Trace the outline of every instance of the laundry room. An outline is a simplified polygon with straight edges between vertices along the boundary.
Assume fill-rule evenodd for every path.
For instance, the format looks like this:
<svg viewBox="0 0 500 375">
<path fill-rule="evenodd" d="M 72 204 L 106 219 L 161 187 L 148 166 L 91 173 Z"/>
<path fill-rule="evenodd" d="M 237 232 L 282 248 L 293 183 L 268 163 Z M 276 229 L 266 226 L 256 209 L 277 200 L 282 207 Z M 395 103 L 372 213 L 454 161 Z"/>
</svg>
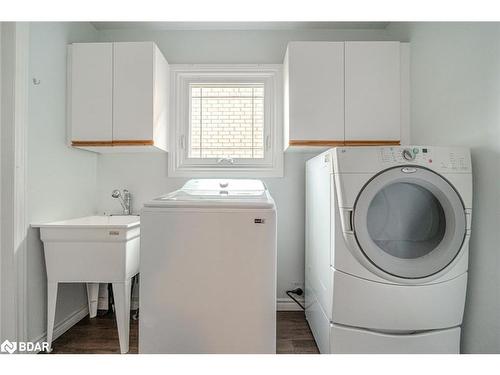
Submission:
<svg viewBox="0 0 500 375">
<path fill-rule="evenodd" d="M 247 20 L 240 17 L 193 20 L 131 17 L 109 21 L 95 13 L 94 21 L 72 21 L 0 19 L 1 155 L 0 349 L 4 353 L 46 354 L 59 359 L 58 354 L 300 354 L 311 360 L 325 354 L 500 354 L 500 286 L 498 246 L 500 239 L 500 22 L 428 21 L 335 20 Z"/>
</svg>

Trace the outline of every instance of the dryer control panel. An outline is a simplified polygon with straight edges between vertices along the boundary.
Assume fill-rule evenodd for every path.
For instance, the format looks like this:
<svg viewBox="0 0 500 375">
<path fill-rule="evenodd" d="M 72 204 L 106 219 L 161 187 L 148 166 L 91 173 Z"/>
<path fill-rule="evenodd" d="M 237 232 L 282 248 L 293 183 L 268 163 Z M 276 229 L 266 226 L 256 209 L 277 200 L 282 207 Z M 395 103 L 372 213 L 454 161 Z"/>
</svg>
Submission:
<svg viewBox="0 0 500 375">
<path fill-rule="evenodd" d="M 432 169 L 438 169 L 443 171 L 458 172 L 465 172 L 470 171 L 470 158 L 469 153 L 458 149 L 449 149 L 420 146 L 410 146 L 406 147 L 388 147 L 380 148 L 380 161 L 384 164 L 394 165 L 403 164 L 413 164 L 425 166 Z"/>
<path fill-rule="evenodd" d="M 425 167 L 440 173 L 471 173 L 472 168 L 471 165 L 470 152 L 467 148 L 453 147 L 421 146 L 410 145 L 406 146 L 378 147 L 341 147 L 331 150 L 334 165 L 332 166 L 336 173 L 376 173 L 382 170 L 396 166 L 417 165 Z"/>
</svg>

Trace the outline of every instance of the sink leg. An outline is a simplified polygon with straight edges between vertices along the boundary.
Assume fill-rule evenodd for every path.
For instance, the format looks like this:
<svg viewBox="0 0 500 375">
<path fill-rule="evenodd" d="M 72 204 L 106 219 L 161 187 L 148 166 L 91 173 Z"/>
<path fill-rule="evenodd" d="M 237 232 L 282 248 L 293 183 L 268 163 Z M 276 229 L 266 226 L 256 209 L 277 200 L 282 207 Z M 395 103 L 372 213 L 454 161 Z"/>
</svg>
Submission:
<svg viewBox="0 0 500 375">
<path fill-rule="evenodd" d="M 47 294 L 48 298 L 47 305 L 47 334 L 48 352 L 52 352 L 52 344 L 54 324 L 56 308 L 57 297 L 58 287 L 58 282 L 47 282 Z"/>
<path fill-rule="evenodd" d="M 99 283 L 87 283 L 86 285 L 88 301 L 89 314 L 90 318 L 92 318 L 96 317 L 97 313 L 98 301 Z"/>
<path fill-rule="evenodd" d="M 131 282 L 130 278 L 129 280 L 112 284 L 115 306 L 115 310 L 117 322 L 120 346 L 121 353 L 124 354 L 129 351 L 129 339 L 130 317 Z"/>
</svg>

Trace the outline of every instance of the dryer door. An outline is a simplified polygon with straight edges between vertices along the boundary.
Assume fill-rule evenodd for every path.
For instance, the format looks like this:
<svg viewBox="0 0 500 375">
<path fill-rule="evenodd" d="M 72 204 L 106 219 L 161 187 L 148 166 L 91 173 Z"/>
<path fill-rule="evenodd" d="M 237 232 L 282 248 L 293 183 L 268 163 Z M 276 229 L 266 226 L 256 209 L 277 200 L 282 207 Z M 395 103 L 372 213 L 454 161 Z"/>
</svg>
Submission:
<svg viewBox="0 0 500 375">
<path fill-rule="evenodd" d="M 439 272 L 448 266 L 460 252 L 466 233 L 466 217 L 463 202 L 451 184 L 441 176 L 430 170 L 415 165 L 388 169 L 378 174 L 365 185 L 359 194 L 355 203 L 353 215 L 353 230 L 359 246 L 368 260 L 381 270 L 394 276 L 410 279 L 424 278 Z"/>
</svg>

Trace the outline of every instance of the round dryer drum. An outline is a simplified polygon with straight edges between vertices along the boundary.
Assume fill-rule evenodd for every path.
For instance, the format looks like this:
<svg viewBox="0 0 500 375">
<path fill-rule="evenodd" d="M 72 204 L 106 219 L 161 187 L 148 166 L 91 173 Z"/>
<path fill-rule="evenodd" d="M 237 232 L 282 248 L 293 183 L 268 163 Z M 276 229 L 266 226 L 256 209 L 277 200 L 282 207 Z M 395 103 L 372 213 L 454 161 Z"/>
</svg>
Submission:
<svg viewBox="0 0 500 375">
<path fill-rule="evenodd" d="M 466 220 L 463 202 L 451 184 L 438 174 L 425 168 L 415 166 L 390 168 L 378 174 L 366 184 L 358 196 L 355 205 L 353 215 L 353 225 L 355 237 L 364 255 L 378 268 L 386 273 L 402 278 L 411 279 L 424 278 L 439 272 L 448 266 L 460 252 L 466 233 Z"/>
</svg>

